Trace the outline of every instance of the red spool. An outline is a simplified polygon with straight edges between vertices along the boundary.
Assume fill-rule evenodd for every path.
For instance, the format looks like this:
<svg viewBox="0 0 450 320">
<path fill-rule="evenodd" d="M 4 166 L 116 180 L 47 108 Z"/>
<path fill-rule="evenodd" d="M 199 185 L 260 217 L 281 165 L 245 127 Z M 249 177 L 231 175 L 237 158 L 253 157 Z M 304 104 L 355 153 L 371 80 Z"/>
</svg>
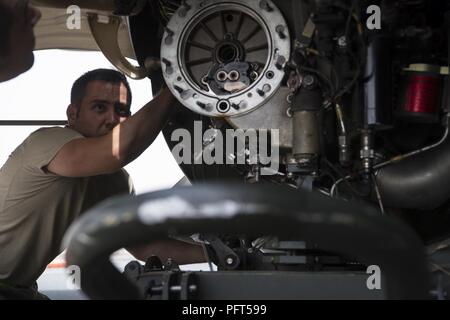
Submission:
<svg viewBox="0 0 450 320">
<path fill-rule="evenodd" d="M 411 75 L 408 82 L 405 99 L 402 109 L 407 112 L 435 114 L 438 110 L 440 97 L 440 88 L 441 82 L 440 78 L 432 75 Z"/>
<path fill-rule="evenodd" d="M 411 120 L 421 121 L 422 120 L 427 122 L 438 120 L 440 107 L 442 80 L 440 73 L 435 66 L 427 65 L 418 65 L 424 70 L 405 70 L 402 79 L 399 115 L 410 119 Z"/>
</svg>

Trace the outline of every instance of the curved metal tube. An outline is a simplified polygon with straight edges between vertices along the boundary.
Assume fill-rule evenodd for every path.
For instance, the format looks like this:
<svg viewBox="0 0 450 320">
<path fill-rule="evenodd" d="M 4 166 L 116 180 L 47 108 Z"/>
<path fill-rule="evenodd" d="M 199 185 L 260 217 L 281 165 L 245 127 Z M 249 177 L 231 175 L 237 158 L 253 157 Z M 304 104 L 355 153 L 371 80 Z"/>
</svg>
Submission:
<svg viewBox="0 0 450 320">
<path fill-rule="evenodd" d="M 450 197 L 450 142 L 448 138 L 450 121 L 450 113 L 447 117 L 447 125 L 445 133 L 442 139 L 436 143 L 426 147 L 392 159 L 374 166 L 374 170 L 378 169 L 376 176 L 376 182 L 385 206 L 406 209 L 412 209 L 431 210 L 439 207 L 445 203 Z"/>
<path fill-rule="evenodd" d="M 81 269 L 81 286 L 90 298 L 124 299 L 138 299 L 143 297 L 142 293 L 109 262 L 108 256 L 117 249 L 167 237 L 167 235 L 186 235 L 197 233 L 244 234 L 257 237 L 264 235 L 295 237 L 317 244 L 319 248 L 354 258 L 363 263 L 380 265 L 385 281 L 383 287 L 388 298 L 404 299 L 427 298 L 429 279 L 424 247 L 416 235 L 409 227 L 392 217 L 382 216 L 375 210 L 313 193 L 270 185 L 255 186 L 238 184 L 228 184 L 222 185 L 207 184 L 188 187 L 183 187 L 146 194 L 136 197 L 123 197 L 106 201 L 88 212 L 70 228 L 65 237 L 64 245 L 67 249 L 67 265 L 78 265 Z"/>
<path fill-rule="evenodd" d="M 437 208 L 444 204 L 450 197 L 450 142 L 446 141 L 445 143 L 435 148 L 423 153 L 418 154 L 403 161 L 380 169 L 376 177 L 378 186 L 383 199 L 383 203 L 387 206 L 396 208 L 430 210 Z"/>
</svg>

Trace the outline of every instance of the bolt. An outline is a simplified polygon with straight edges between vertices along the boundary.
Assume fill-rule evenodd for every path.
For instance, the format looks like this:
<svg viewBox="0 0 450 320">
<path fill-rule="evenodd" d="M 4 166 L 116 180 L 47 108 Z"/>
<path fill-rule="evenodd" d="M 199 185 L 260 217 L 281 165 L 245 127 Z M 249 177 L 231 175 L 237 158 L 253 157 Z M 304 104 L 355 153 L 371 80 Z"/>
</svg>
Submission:
<svg viewBox="0 0 450 320">
<path fill-rule="evenodd" d="M 167 45 L 171 45 L 173 42 L 173 38 L 174 32 L 168 28 L 166 26 L 164 29 L 167 34 L 167 36 L 164 41 L 165 41 L 166 46 Z"/>
<path fill-rule="evenodd" d="M 167 67 L 171 67 L 172 63 L 168 60 L 165 58 L 163 58 L 162 61 L 166 66 Z"/>
<path fill-rule="evenodd" d="M 173 73 L 172 63 L 170 61 L 165 58 L 163 58 L 162 61 L 166 66 L 166 73 L 170 75 L 171 74 Z"/>
<path fill-rule="evenodd" d="M 268 3 L 266 0 L 261 0 L 259 4 L 260 8 L 268 12 L 272 12 L 273 10 L 273 9 Z"/>
<path fill-rule="evenodd" d="M 259 76 L 257 72 L 253 71 L 250 73 L 250 77 L 252 80 L 256 80 L 258 77 Z"/>
<path fill-rule="evenodd" d="M 186 100 L 186 99 L 190 98 L 191 94 L 191 90 L 184 90 L 180 95 L 182 99 Z"/>
<path fill-rule="evenodd" d="M 241 101 L 239 104 L 239 108 L 241 109 L 245 109 L 247 107 L 247 103 L 245 101 Z"/>
<path fill-rule="evenodd" d="M 285 28 L 283 25 L 279 25 L 275 27 L 277 28 L 275 29 L 277 33 L 281 39 L 285 39 L 286 37 L 285 32 L 284 34 Z"/>
<path fill-rule="evenodd" d="M 205 109 L 206 109 L 207 105 L 206 104 L 199 101 L 196 102 L 196 103 L 200 108 Z"/>
<path fill-rule="evenodd" d="M 283 64 L 287 61 L 286 60 L 284 56 L 279 56 L 276 61 L 275 66 L 278 70 L 280 70 L 283 68 Z"/>
<path fill-rule="evenodd" d="M 191 9 L 191 6 L 186 3 L 186 1 L 182 1 L 182 4 L 180 8 L 179 9 L 178 13 L 179 17 L 180 17 L 184 18 L 189 10 Z"/>
<path fill-rule="evenodd" d="M 168 28 L 166 27 L 164 28 L 165 32 L 169 35 L 167 36 L 173 36 L 174 34 L 174 32 Z"/>
<path fill-rule="evenodd" d="M 174 89 L 180 94 L 185 90 L 180 87 L 176 85 L 175 84 Z"/>
<path fill-rule="evenodd" d="M 207 111 L 208 112 L 212 111 L 213 107 L 210 103 L 205 103 L 207 104 L 200 102 L 195 103 L 203 110 Z"/>
<path fill-rule="evenodd" d="M 306 87 L 310 87 L 315 84 L 315 80 L 314 76 L 310 75 L 306 75 L 303 79 L 303 83 L 305 86 Z"/>
<path fill-rule="evenodd" d="M 164 267 L 166 268 L 164 269 L 171 269 L 173 266 L 173 260 L 172 258 L 168 258 L 166 262 Z"/>
<path fill-rule="evenodd" d="M 227 40 L 233 40 L 234 36 L 232 33 L 227 33 L 224 35 L 224 39 Z"/>
<path fill-rule="evenodd" d="M 226 260 L 227 265 L 232 265 L 234 263 L 234 259 L 232 257 L 228 257 Z"/>
</svg>

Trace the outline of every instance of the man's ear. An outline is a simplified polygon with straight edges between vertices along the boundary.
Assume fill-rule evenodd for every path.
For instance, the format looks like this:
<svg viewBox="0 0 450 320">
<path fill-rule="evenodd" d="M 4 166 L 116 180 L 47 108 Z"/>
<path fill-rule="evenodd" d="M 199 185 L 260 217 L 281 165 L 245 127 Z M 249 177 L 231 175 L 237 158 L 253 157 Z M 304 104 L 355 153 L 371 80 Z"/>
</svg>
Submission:
<svg viewBox="0 0 450 320">
<path fill-rule="evenodd" d="M 73 124 L 77 117 L 78 109 L 74 104 L 70 104 L 67 109 L 66 113 L 69 125 L 69 126 Z"/>
</svg>

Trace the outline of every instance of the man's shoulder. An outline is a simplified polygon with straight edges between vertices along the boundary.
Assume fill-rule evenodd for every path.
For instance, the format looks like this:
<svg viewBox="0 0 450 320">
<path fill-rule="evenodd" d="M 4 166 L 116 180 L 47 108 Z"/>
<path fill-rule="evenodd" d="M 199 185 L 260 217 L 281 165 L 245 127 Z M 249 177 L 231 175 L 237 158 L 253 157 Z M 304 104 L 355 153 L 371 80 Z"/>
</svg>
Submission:
<svg viewBox="0 0 450 320">
<path fill-rule="evenodd" d="M 45 152 L 49 152 L 53 153 L 53 149 L 59 150 L 63 145 L 72 140 L 79 138 L 84 138 L 81 134 L 74 130 L 66 127 L 45 127 L 37 130 L 32 133 L 27 137 L 23 143 L 23 147 L 30 152 Z"/>
<path fill-rule="evenodd" d="M 81 134 L 74 130 L 70 128 L 66 127 L 55 126 L 53 127 L 43 127 L 38 129 L 30 134 L 27 140 L 36 140 L 45 138 L 58 137 L 83 137 Z"/>
<path fill-rule="evenodd" d="M 73 129 L 62 127 L 49 127 L 45 128 L 41 128 L 35 131 L 28 136 L 17 149 L 16 158 L 20 160 L 25 165 L 28 167 L 37 168 L 39 172 L 43 172 L 42 168 L 44 168 L 55 156 L 60 149 L 67 143 L 73 140 L 84 137 L 79 133 Z"/>
</svg>

